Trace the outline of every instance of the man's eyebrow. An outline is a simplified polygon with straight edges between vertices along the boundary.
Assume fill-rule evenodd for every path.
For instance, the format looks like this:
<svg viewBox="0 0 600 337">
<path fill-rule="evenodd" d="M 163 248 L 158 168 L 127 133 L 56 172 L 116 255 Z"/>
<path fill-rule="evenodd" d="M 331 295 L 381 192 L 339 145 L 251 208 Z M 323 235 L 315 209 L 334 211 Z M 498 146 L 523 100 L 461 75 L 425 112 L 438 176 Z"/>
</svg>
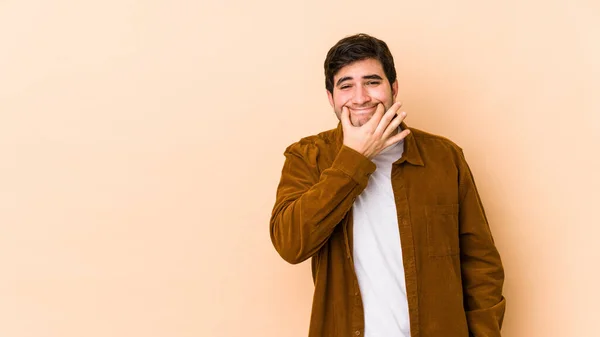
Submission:
<svg viewBox="0 0 600 337">
<path fill-rule="evenodd" d="M 373 79 L 384 80 L 379 75 L 373 74 L 371 75 L 369 75 L 363 76 L 363 79 Z"/>
<path fill-rule="evenodd" d="M 376 74 L 369 74 L 371 75 L 366 75 L 361 78 L 366 79 L 373 79 L 382 80 L 384 79 L 380 76 Z M 336 86 L 339 86 L 342 82 L 353 79 L 351 76 L 344 76 L 346 77 L 342 77 L 337 81 Z"/>
<path fill-rule="evenodd" d="M 347 80 L 351 80 L 353 78 L 350 76 L 344 76 L 346 77 L 342 77 L 337 81 L 336 86 L 338 86 L 343 82 Z"/>
</svg>

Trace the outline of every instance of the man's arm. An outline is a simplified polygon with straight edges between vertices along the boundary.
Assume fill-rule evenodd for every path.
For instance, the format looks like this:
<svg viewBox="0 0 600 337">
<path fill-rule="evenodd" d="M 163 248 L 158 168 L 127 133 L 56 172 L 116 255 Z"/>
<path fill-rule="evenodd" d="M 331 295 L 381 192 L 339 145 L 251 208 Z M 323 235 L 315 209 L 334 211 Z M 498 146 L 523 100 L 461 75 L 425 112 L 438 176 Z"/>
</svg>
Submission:
<svg viewBox="0 0 600 337">
<path fill-rule="evenodd" d="M 375 171 L 376 165 L 362 154 L 346 146 L 342 146 L 331 167 L 326 169 L 319 175 L 317 169 L 318 148 L 314 144 L 296 143 L 286 149 L 285 154 L 286 158 L 277 192 L 275 205 L 270 220 L 270 234 L 272 242 L 279 254 L 288 262 L 294 264 L 302 262 L 315 254 L 326 242 L 336 226 L 350 209 L 355 199 L 364 189 L 367 185 L 370 174 Z"/>
<path fill-rule="evenodd" d="M 348 107 L 343 107 L 340 119 L 343 131 L 343 143 L 331 166 L 319 174 L 317 169 L 318 147 L 308 141 L 292 144 L 285 152 L 286 158 L 277 192 L 276 201 L 270 221 L 270 231 L 271 239 L 276 249 L 285 260 L 293 264 L 301 262 L 314 255 L 325 243 L 351 207 L 356 197 L 366 188 L 370 174 L 376 170 L 376 166 L 370 159 L 386 148 L 404 139 L 410 131 L 406 130 L 396 132 L 407 113 L 398 113 L 401 103 L 396 101 L 386 113 L 383 103 L 379 103 L 373 117 L 362 126 L 356 127 L 351 124 Z"/>
<path fill-rule="evenodd" d="M 500 257 L 495 245 L 480 198 L 478 194 L 472 174 L 461 150 L 459 158 L 460 182 L 459 188 L 460 196 L 460 211 L 459 209 L 461 269 L 463 284 L 464 301 L 470 336 L 477 337 L 501 337 L 500 331 L 504 316 L 506 302 L 502 294 L 502 289 L 504 281 L 504 272 Z"/>
</svg>

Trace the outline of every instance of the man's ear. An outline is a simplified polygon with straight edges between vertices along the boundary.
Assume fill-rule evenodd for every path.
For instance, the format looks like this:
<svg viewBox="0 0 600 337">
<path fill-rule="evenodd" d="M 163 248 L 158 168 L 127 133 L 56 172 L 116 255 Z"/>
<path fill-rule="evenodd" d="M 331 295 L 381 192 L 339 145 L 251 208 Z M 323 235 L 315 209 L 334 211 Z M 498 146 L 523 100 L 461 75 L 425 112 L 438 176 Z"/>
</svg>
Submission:
<svg viewBox="0 0 600 337">
<path fill-rule="evenodd" d="M 398 80 L 396 79 L 392 85 L 392 90 L 393 100 L 395 103 L 398 92 Z"/>
<path fill-rule="evenodd" d="M 326 89 L 328 97 L 329 102 L 332 108 L 333 106 L 334 108 L 334 104 L 333 95 L 330 91 Z"/>
</svg>

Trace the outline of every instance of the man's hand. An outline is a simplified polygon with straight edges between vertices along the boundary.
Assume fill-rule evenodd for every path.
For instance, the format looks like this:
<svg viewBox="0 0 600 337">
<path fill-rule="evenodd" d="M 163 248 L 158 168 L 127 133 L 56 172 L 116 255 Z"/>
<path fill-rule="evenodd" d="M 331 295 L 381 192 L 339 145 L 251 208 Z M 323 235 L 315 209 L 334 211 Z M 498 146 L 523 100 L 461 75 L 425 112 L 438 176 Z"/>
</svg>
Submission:
<svg viewBox="0 0 600 337">
<path fill-rule="evenodd" d="M 353 126 L 350 120 L 350 114 L 348 108 L 344 106 L 342 109 L 341 120 L 343 131 L 343 144 L 357 151 L 370 159 L 374 157 L 388 147 L 404 139 L 410 132 L 407 128 L 398 134 L 397 129 L 406 116 L 406 112 L 397 113 L 402 104 L 398 101 L 392 105 L 388 111 L 384 115 L 385 108 L 382 103 L 378 104 L 376 111 L 369 121 L 360 127 Z"/>
</svg>

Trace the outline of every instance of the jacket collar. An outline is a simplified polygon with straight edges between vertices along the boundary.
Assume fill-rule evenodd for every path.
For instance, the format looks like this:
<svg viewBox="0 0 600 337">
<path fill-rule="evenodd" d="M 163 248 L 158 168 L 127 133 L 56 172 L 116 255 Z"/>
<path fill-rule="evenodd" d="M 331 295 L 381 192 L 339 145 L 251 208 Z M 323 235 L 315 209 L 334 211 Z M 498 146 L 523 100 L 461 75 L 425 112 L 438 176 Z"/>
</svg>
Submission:
<svg viewBox="0 0 600 337">
<path fill-rule="evenodd" d="M 410 128 L 403 122 L 402 122 L 400 126 L 402 130 L 407 129 L 407 128 L 411 130 L 411 132 L 404 140 L 404 149 L 402 157 L 394 164 L 400 164 L 406 161 L 413 165 L 424 166 L 424 163 L 421 156 L 418 146 L 417 141 L 413 133 L 413 129 Z M 336 147 L 336 154 L 343 144 L 343 130 L 341 122 L 339 122 L 333 134 L 335 147 Z"/>
</svg>

